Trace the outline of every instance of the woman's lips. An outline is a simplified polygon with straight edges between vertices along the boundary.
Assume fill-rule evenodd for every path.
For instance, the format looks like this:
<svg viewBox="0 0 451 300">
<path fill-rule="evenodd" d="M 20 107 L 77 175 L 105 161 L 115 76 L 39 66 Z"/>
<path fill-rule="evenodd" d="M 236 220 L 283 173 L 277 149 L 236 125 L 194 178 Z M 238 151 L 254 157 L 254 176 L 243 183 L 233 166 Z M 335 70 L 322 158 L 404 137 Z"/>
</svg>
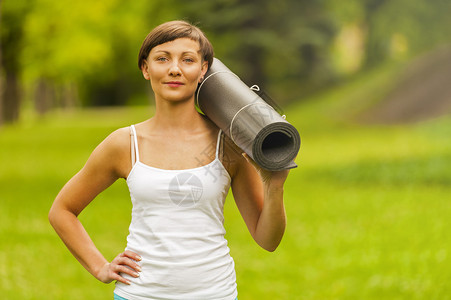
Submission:
<svg viewBox="0 0 451 300">
<path fill-rule="evenodd" d="M 185 85 L 181 82 L 176 81 L 172 81 L 170 82 L 166 82 L 165 84 L 171 87 L 181 87 L 179 86 Z"/>
</svg>

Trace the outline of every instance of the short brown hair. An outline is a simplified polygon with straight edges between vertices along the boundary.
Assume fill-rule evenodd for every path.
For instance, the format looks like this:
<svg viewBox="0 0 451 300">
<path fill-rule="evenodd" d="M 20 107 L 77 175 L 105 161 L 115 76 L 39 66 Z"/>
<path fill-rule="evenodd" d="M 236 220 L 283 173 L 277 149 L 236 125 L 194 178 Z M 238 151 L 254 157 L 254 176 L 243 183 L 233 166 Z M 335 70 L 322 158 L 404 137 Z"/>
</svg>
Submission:
<svg viewBox="0 0 451 300">
<path fill-rule="evenodd" d="M 184 21 L 177 20 L 164 23 L 156 27 L 148 34 L 143 43 L 139 52 L 138 63 L 138 67 L 141 69 L 151 50 L 153 48 L 161 44 L 175 40 L 179 38 L 189 38 L 199 43 L 203 61 L 208 61 L 208 69 L 212 65 L 214 53 L 213 48 L 210 42 L 202 31 L 196 26 Z"/>
</svg>

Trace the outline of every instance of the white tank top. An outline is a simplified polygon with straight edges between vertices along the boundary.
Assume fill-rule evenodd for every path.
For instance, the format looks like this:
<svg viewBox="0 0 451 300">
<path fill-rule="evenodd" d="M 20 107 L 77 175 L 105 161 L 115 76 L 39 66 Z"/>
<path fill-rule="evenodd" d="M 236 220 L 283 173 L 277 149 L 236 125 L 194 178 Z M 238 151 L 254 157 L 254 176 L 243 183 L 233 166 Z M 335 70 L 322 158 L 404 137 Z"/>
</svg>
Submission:
<svg viewBox="0 0 451 300">
<path fill-rule="evenodd" d="M 142 256 L 140 277 L 136 278 L 123 274 L 121 275 L 131 281 L 131 285 L 116 283 L 115 293 L 129 300 L 160 299 L 214 299 L 231 300 L 237 298 L 236 278 L 233 260 L 230 255 L 225 236 L 223 209 L 226 197 L 230 188 L 231 178 L 219 159 L 220 131 L 217 140 L 215 159 L 207 165 L 185 170 L 167 170 L 148 166 L 140 161 L 136 130 L 132 124 L 132 129 L 136 159 L 127 180 L 133 206 L 132 216 L 126 248 Z"/>
</svg>

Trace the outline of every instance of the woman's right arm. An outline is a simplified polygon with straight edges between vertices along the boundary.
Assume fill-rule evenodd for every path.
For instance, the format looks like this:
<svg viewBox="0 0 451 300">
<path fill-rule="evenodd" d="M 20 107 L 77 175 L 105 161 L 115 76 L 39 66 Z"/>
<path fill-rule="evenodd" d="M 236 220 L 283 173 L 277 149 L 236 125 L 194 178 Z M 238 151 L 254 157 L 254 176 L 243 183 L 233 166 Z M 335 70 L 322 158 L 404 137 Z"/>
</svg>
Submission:
<svg viewBox="0 0 451 300">
<path fill-rule="evenodd" d="M 118 273 L 126 273 L 136 278 L 140 267 L 134 262 L 140 260 L 138 255 L 130 251 L 126 251 L 120 254 L 110 263 L 105 258 L 97 248 L 77 217 L 87 205 L 101 192 L 115 182 L 118 178 L 126 176 L 130 166 L 129 134 L 127 128 L 116 131 L 106 138 L 93 152 L 84 166 L 62 189 L 56 198 L 49 212 L 49 221 L 57 233 L 74 256 L 89 272 L 99 280 L 106 283 L 116 280 L 127 284 L 129 282 Z"/>
</svg>

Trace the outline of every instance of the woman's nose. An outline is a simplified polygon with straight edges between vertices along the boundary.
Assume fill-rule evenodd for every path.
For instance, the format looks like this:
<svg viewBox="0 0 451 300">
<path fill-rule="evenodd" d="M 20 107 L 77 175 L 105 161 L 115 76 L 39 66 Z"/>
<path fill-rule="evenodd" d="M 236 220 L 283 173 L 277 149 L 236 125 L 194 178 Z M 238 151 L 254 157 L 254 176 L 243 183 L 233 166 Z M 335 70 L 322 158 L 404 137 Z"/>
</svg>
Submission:
<svg viewBox="0 0 451 300">
<path fill-rule="evenodd" d="M 181 75 L 181 71 L 180 69 L 177 61 L 174 61 L 171 65 L 171 66 L 169 70 L 169 74 L 172 76 L 176 76 Z"/>
</svg>

